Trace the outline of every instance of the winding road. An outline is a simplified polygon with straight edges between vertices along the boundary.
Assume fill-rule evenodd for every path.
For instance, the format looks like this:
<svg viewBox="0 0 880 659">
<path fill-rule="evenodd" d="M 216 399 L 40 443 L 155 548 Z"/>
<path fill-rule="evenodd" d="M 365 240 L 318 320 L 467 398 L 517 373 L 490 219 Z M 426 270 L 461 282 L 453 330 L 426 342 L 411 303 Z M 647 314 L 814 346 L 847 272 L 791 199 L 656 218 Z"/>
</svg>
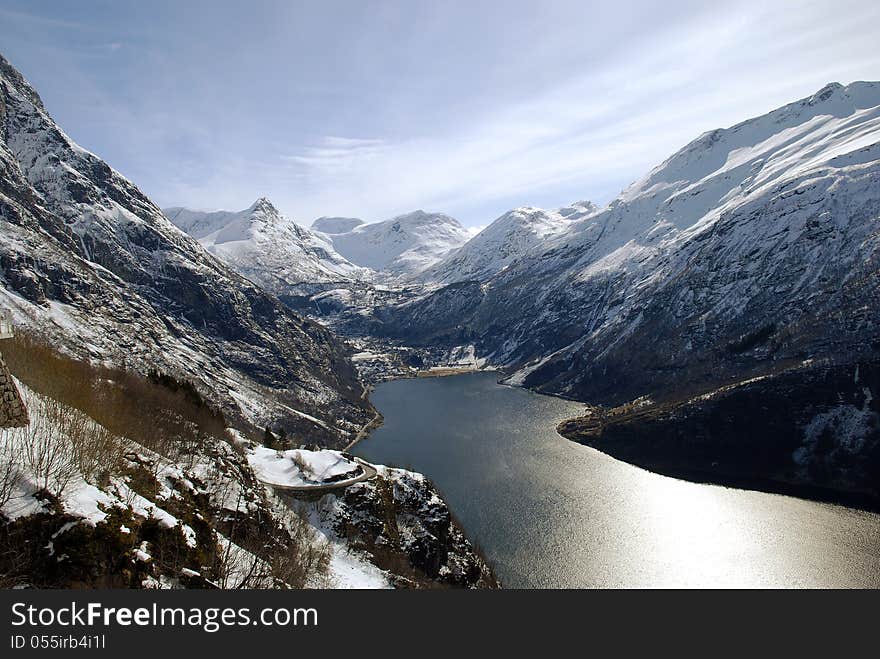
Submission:
<svg viewBox="0 0 880 659">
<path fill-rule="evenodd" d="M 314 494 L 324 494 L 344 489 L 352 485 L 375 477 L 378 473 L 375 467 L 357 458 L 354 458 L 363 471 L 358 476 L 348 479 L 336 482 L 314 485 L 303 485 L 299 486 L 285 485 L 263 481 L 267 485 L 278 491 L 289 492 L 294 492 Z"/>
</svg>

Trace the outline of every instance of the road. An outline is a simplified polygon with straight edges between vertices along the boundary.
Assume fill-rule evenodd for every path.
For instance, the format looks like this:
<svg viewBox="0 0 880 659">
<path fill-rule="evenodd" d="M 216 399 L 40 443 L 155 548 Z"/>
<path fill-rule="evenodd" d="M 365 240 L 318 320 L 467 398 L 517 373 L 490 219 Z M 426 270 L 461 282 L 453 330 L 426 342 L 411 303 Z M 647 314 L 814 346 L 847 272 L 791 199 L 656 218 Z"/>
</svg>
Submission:
<svg viewBox="0 0 880 659">
<path fill-rule="evenodd" d="M 347 445 L 343 449 L 343 451 L 348 451 L 371 432 L 374 428 L 378 426 L 378 422 L 382 420 L 382 415 L 377 411 L 372 420 L 363 426 L 354 439 Z"/>
<path fill-rule="evenodd" d="M 294 492 L 314 494 L 323 494 L 341 490 L 356 483 L 371 479 L 377 475 L 377 470 L 371 465 L 359 459 L 355 458 L 358 464 L 362 467 L 363 473 L 353 478 L 341 481 L 319 485 L 297 486 L 293 486 L 270 483 L 265 483 L 277 491 L 288 492 Z"/>
</svg>

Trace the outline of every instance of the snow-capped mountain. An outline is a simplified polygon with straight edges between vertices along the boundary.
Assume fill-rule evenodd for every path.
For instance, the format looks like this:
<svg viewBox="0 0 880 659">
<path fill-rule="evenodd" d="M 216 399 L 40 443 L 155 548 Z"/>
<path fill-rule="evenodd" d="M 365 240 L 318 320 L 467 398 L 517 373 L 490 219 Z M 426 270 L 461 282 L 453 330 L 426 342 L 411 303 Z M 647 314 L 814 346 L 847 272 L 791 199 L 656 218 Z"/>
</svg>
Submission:
<svg viewBox="0 0 880 659">
<path fill-rule="evenodd" d="M 337 252 L 353 263 L 395 276 L 415 274 L 433 265 L 452 251 L 463 245 L 470 237 L 470 233 L 454 218 L 438 213 L 429 213 L 419 210 L 381 222 L 358 225 L 348 231 L 326 234 Z M 328 222 L 328 218 L 321 218 L 311 227 L 316 230 L 322 227 L 337 231 L 346 226 L 335 218 Z"/>
<path fill-rule="evenodd" d="M 462 281 L 420 293 L 336 323 L 341 329 L 400 340 L 412 346 L 473 346 L 475 355 L 506 371 L 506 382 L 601 405 L 621 405 L 641 399 L 615 417 L 586 417 L 565 429 L 570 436 L 659 471 L 713 479 L 716 473 L 737 483 L 765 480 L 878 495 L 880 393 L 876 387 L 880 356 L 880 83 L 857 82 L 846 86 L 831 84 L 809 97 L 734 126 L 704 134 L 666 160 L 601 211 L 573 221 L 484 281 Z M 765 423 L 745 424 L 738 415 L 763 419 Z M 737 437 L 739 427 L 750 428 L 746 439 Z"/>
<path fill-rule="evenodd" d="M 312 230 L 328 234 L 336 234 L 347 233 L 364 224 L 363 220 L 357 218 L 339 217 L 329 217 L 325 216 L 317 219 L 311 225 Z"/>
<path fill-rule="evenodd" d="M 878 332 L 878 250 L 880 231 L 880 83 L 854 83 L 848 86 L 829 85 L 810 97 L 732 127 L 704 134 L 631 186 L 605 209 L 572 221 L 567 230 L 549 237 L 478 287 L 458 287 L 454 296 L 442 289 L 379 311 L 382 332 L 415 341 L 428 336 L 470 337 L 480 354 L 513 371 L 511 382 L 587 400 L 619 402 L 645 394 L 664 395 L 684 387 L 696 390 L 765 368 L 768 359 L 780 361 L 822 357 L 853 358 L 869 349 Z"/>
<path fill-rule="evenodd" d="M 499 217 L 460 248 L 418 275 L 420 281 L 440 283 L 449 283 L 468 280 L 485 280 L 499 273 L 518 258 L 557 235 L 566 231 L 574 220 L 596 213 L 598 209 L 590 202 L 580 202 L 554 212 L 532 207 L 523 207 L 512 210 Z"/>
<path fill-rule="evenodd" d="M 511 351 L 527 361 L 515 379 L 576 395 L 641 395 L 679 382 L 685 372 L 693 385 L 699 381 L 712 382 L 763 367 L 768 357 L 778 360 L 832 355 L 847 359 L 861 353 L 878 328 L 877 263 L 880 234 L 880 83 L 855 83 L 849 86 L 829 85 L 812 96 L 755 119 L 699 137 L 625 191 L 607 210 L 581 221 L 493 283 L 509 305 L 512 297 L 505 291 L 516 278 L 548 283 L 534 299 L 539 309 L 521 330 L 559 337 L 538 348 Z"/>
<path fill-rule="evenodd" d="M 179 228 L 196 239 L 200 239 L 218 230 L 233 221 L 239 216 L 240 212 L 224 210 L 204 211 L 190 209 L 178 206 L 163 209 L 163 213 Z"/>
<path fill-rule="evenodd" d="M 341 445 L 367 420 L 371 410 L 348 357 L 348 349 L 322 326 L 302 318 L 209 255 L 199 243 L 176 228 L 140 190 L 96 156 L 76 145 L 52 120 L 36 92 L 8 62 L 0 56 L 0 303 L 12 312 L 15 324 L 71 353 L 136 370 L 157 369 L 191 381 L 237 421 L 255 426 L 282 425 L 307 440 Z"/>
<path fill-rule="evenodd" d="M 370 273 L 364 268 L 354 265 L 338 254 L 323 235 L 300 226 L 280 213 L 270 201 L 264 197 L 259 199 L 249 208 L 238 212 L 221 211 L 201 213 L 187 209 L 171 208 L 164 211 L 167 217 L 180 228 L 199 240 L 204 247 L 231 268 L 275 295 L 286 295 L 294 291 L 298 285 L 368 279 Z"/>
</svg>

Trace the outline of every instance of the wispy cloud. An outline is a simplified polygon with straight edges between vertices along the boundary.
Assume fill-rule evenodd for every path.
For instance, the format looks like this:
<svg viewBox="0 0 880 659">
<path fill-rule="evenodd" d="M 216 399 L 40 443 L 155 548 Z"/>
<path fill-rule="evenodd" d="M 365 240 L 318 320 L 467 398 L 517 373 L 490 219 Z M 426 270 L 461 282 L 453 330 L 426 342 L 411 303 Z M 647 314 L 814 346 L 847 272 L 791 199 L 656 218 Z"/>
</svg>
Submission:
<svg viewBox="0 0 880 659">
<path fill-rule="evenodd" d="M 319 177 L 328 176 L 333 177 L 357 171 L 359 167 L 377 159 L 387 152 L 389 147 L 380 139 L 353 138 L 333 136 L 325 136 L 320 141 L 318 146 L 310 146 L 303 149 L 301 153 L 293 155 L 283 155 L 279 157 L 283 160 L 303 166 L 305 174 Z"/>
<path fill-rule="evenodd" d="M 394 2 L 366 5 L 343 2 L 258 4 L 256 9 L 228 0 L 216 0 L 208 14 L 195 4 L 158 0 L 150 5 L 69 3 L 43 13 L 23 0 L 0 0 L 0 43 L 34 81 L 66 131 L 130 177 L 161 204 L 242 208 L 266 194 L 287 213 L 306 222 L 319 215 L 350 215 L 376 220 L 419 207 L 447 212 L 472 225 L 484 224 L 517 205 L 561 206 L 577 198 L 603 202 L 703 131 L 729 125 L 809 94 L 831 80 L 880 79 L 880 50 L 875 46 L 880 4 L 866 0 L 802 0 L 796 4 L 735 0 L 714 8 L 696 0 L 595 5 L 572 0 L 471 3 Z"/>
<path fill-rule="evenodd" d="M 0 14 L 5 20 L 20 23 L 27 23 L 57 28 L 69 29 L 80 31 L 95 31 L 95 27 L 85 22 L 54 17 L 36 14 L 24 11 L 20 11 L 3 8 L 0 8 Z"/>
<path fill-rule="evenodd" d="M 327 141 L 293 160 L 311 169 L 310 186 L 296 199 L 301 214 L 316 214 L 321 211 L 382 217 L 417 206 L 469 213 L 494 205 L 499 215 L 508 205 L 537 203 L 556 193 L 555 206 L 586 196 L 602 202 L 703 131 L 736 122 L 813 92 L 827 81 L 856 70 L 853 63 L 880 74 L 880 53 L 862 54 L 859 63 L 808 51 L 829 31 L 848 31 L 851 17 L 828 18 L 815 34 L 804 32 L 797 20 L 791 33 L 772 33 L 779 17 L 757 8 L 737 14 L 705 17 L 641 40 L 638 49 L 601 69 L 570 78 L 558 86 L 464 123 L 449 125 L 442 134 L 414 137 L 390 143 L 378 140 Z M 801 65 L 792 68 L 789 53 L 797 52 Z M 492 219 L 471 215 L 470 222 Z"/>
</svg>

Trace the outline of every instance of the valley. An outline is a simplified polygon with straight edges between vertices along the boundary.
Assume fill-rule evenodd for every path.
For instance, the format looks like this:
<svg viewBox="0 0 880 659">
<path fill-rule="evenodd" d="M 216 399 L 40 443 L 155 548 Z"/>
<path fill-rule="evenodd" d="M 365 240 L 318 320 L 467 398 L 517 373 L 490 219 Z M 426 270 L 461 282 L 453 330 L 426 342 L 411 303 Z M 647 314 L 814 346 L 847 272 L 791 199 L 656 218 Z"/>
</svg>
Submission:
<svg viewBox="0 0 880 659">
<path fill-rule="evenodd" d="M 0 566 L 10 586 L 249 587 L 428 587 L 706 585 L 877 586 L 877 511 L 880 498 L 880 82 L 834 83 L 764 115 L 700 135 L 603 206 L 584 200 L 554 209 L 516 207 L 476 231 L 442 212 L 415 210 L 374 222 L 352 217 L 319 217 L 309 227 L 283 214 L 267 196 L 238 211 L 159 207 L 121 173 L 73 141 L 53 120 L 35 89 L 0 55 L 0 305 L 16 335 L 0 344 L 13 382 L 33 411 L 27 424 L 2 430 L 1 540 L 16 552 L 31 534 L 47 541 L 28 550 L 26 568 Z M 792 537 L 819 547 L 808 563 L 799 562 Z M 679 556 L 672 549 L 681 535 L 694 543 Z M 98 444 L 107 452 L 106 464 L 94 463 Z"/>
</svg>

